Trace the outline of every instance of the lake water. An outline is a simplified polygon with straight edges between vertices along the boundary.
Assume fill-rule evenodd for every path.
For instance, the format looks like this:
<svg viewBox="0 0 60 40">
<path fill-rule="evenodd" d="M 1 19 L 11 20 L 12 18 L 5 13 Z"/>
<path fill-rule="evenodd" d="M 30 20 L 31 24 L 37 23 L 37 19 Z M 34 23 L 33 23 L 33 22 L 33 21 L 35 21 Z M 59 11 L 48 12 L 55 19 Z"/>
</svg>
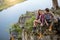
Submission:
<svg viewBox="0 0 60 40">
<path fill-rule="evenodd" d="M 0 12 L 0 40 L 9 40 L 9 28 L 10 28 L 12 24 L 17 23 L 19 18 L 22 13 L 16 10 L 16 8 L 14 11 L 14 7 L 12 7 L 7 9 L 6 9 Z"/>
</svg>

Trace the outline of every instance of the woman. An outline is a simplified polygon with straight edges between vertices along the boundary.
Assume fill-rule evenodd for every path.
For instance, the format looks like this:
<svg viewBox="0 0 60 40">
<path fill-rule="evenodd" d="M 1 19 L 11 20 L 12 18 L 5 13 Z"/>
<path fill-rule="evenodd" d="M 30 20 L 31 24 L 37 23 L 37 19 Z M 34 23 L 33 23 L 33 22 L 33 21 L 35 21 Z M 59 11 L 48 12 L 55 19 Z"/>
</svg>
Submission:
<svg viewBox="0 0 60 40">
<path fill-rule="evenodd" d="M 43 11 L 39 9 L 38 12 L 38 14 L 36 20 L 34 20 L 33 30 L 35 31 L 36 29 L 37 24 L 39 23 L 41 27 L 42 25 L 43 27 L 44 21 L 44 15 Z"/>
</svg>

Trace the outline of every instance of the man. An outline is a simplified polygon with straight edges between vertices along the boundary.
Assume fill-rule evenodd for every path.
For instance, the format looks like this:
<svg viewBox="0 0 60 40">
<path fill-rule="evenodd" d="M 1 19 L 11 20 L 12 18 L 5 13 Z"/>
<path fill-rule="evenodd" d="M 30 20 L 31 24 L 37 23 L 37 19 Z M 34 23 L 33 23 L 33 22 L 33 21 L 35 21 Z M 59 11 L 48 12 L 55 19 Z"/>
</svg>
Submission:
<svg viewBox="0 0 60 40">
<path fill-rule="evenodd" d="M 52 29 L 53 23 L 56 22 L 57 22 L 57 18 L 55 18 L 55 16 L 47 7 L 45 10 L 45 15 L 46 23 L 49 27 L 49 31 L 53 30 Z"/>
</svg>

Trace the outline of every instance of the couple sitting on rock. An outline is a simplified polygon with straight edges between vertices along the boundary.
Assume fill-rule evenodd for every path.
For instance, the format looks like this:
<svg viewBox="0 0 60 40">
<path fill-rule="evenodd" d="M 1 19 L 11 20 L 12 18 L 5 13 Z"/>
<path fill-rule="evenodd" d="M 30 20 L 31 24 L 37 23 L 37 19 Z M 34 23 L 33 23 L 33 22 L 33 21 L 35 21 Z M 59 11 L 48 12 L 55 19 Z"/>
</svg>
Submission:
<svg viewBox="0 0 60 40">
<path fill-rule="evenodd" d="M 33 30 L 36 30 L 36 27 L 39 22 L 40 26 L 44 26 L 45 23 L 48 27 L 49 25 L 50 30 L 49 28 L 50 31 L 53 23 L 53 22 L 57 22 L 58 21 L 54 14 L 47 8 L 46 7 L 45 11 L 40 10 L 39 8 L 38 13 L 36 20 L 34 20 L 34 23 Z M 51 24 L 51 25 L 50 26 L 50 24 Z"/>
</svg>

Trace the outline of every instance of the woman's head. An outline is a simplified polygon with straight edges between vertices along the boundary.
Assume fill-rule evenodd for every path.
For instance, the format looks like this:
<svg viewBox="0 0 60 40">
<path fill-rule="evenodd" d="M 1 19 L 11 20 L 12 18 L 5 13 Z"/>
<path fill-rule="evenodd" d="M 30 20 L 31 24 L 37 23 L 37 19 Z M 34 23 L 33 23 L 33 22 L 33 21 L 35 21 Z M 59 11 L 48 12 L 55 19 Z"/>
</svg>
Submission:
<svg viewBox="0 0 60 40">
<path fill-rule="evenodd" d="M 42 10 L 39 9 L 38 11 L 38 15 L 42 14 L 43 13 Z"/>
</svg>

